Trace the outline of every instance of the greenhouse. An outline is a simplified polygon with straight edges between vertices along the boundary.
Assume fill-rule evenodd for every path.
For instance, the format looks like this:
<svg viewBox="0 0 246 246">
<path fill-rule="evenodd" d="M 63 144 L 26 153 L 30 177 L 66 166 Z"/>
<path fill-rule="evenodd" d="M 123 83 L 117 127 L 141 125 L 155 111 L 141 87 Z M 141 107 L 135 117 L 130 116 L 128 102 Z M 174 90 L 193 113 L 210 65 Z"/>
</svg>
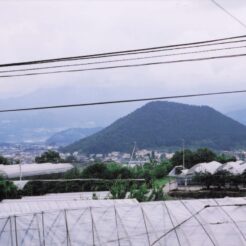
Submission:
<svg viewBox="0 0 246 246">
<path fill-rule="evenodd" d="M 221 166 L 217 171 L 224 170 L 222 171 L 227 171 L 232 174 L 236 175 L 238 174 L 242 174 L 246 169 L 246 163 L 242 161 L 238 161 L 234 162 L 229 162 Z"/>
<path fill-rule="evenodd" d="M 133 245 L 141 245 L 196 246 L 208 246 L 212 245 L 223 246 L 236 246 L 246 245 L 246 200 L 242 198 L 209 199 L 197 200 L 179 200 L 139 203 L 134 200 L 118 200 L 114 201 L 110 200 L 72 201 L 67 200 L 62 204 L 60 200 L 57 204 L 61 204 L 57 207 L 50 201 L 43 201 L 51 204 L 42 209 L 43 203 L 31 201 L 16 202 L 14 207 L 10 208 L 6 205 L 12 205 L 7 201 L 1 204 L 0 233 L 0 245 L 8 246 L 35 245 L 43 246 L 58 245 L 112 245 L 118 246 Z M 29 209 L 26 209 L 28 203 L 30 203 Z M 33 209 L 36 205 L 40 209 Z"/>
<path fill-rule="evenodd" d="M 5 165 L 0 165 L 0 175 L 7 178 L 27 177 L 30 176 L 43 175 L 55 173 L 63 173 L 73 168 L 73 165 L 72 165 L 68 163 L 59 163 L 55 164 L 49 163 L 44 163 L 40 164 L 25 164 Z"/>
<path fill-rule="evenodd" d="M 207 173 L 214 174 L 218 169 L 219 168 L 223 165 L 222 164 L 216 161 L 212 161 L 212 162 L 205 163 L 201 163 L 197 164 L 190 168 L 188 172 L 187 171 L 187 175 L 190 175 L 196 173 Z"/>
</svg>

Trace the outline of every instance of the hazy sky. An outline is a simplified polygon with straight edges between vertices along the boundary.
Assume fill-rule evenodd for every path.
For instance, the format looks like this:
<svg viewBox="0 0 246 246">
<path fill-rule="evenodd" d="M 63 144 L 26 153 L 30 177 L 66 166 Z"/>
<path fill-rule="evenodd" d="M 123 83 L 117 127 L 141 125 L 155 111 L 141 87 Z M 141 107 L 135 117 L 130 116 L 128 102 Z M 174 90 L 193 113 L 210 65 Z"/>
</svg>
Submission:
<svg viewBox="0 0 246 246">
<path fill-rule="evenodd" d="M 209 0 L 201 0 L 123 1 L 2 1 L 0 3 L 0 24 L 1 36 L 0 40 L 1 54 L 1 63 L 79 55 L 128 49 L 140 48 L 226 37 L 245 34 L 246 30 L 235 21 L 218 8 Z M 246 89 L 246 57 L 226 60 L 208 61 L 193 63 L 165 65 L 150 67 L 78 73 L 41 76 L 37 77 L 0 79 L 0 97 L 5 98 L 15 96 L 27 95 L 37 90 L 60 87 L 57 94 L 53 96 L 60 102 L 66 95 L 66 90 L 73 91 L 76 95 L 75 101 L 79 102 L 154 96 L 161 96 L 209 91 Z M 181 101 L 190 103 L 211 105 L 225 112 L 234 109 L 246 107 L 245 95 L 204 98 Z M 246 23 L 246 0 L 216 0 L 232 13 Z M 235 53 L 246 52 L 246 48 L 233 52 Z M 50 98 L 46 98 L 47 105 Z M 129 105 L 129 109 L 134 106 Z"/>
</svg>

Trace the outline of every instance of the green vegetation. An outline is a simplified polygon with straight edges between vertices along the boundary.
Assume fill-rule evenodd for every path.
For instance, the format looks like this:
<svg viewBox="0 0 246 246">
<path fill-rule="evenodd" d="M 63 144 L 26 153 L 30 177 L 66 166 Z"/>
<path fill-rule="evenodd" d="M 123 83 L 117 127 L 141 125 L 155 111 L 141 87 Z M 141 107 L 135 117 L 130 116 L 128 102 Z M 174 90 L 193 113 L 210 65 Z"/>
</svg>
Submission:
<svg viewBox="0 0 246 246">
<path fill-rule="evenodd" d="M 122 195 L 121 189 L 128 190 L 133 186 L 139 187 L 146 182 L 143 180 L 78 180 L 58 181 L 60 180 L 54 181 L 42 181 L 34 180 L 36 181 L 31 181 L 27 183 L 22 191 L 20 191 L 21 195 L 26 196 L 39 195 L 43 195 L 49 193 L 57 193 L 72 192 L 95 191 L 108 191 L 106 190 L 113 191 L 115 195 L 116 193 L 115 197 L 120 196 L 122 199 Z M 120 186 L 118 187 L 115 186 Z"/>
<path fill-rule="evenodd" d="M 129 198 L 138 200 L 140 202 L 148 201 L 152 201 L 165 200 L 166 196 L 164 195 L 162 187 L 158 186 L 152 186 L 150 190 L 149 188 L 145 183 L 139 186 L 135 184 L 131 185 L 129 190 L 125 183 L 120 183 L 116 182 L 111 188 L 110 190 L 113 199 L 118 199 Z M 126 194 L 129 193 L 128 195 Z"/>
<path fill-rule="evenodd" d="M 181 139 L 184 139 L 186 144 L 190 148 L 207 147 L 219 150 L 228 150 L 240 147 L 246 146 L 246 126 L 245 126 L 209 107 L 205 106 L 194 106 L 177 103 L 167 102 L 151 102 L 130 114 L 120 119 L 101 131 L 64 148 L 63 150 L 69 152 L 79 151 L 85 153 L 108 153 L 113 151 L 130 152 L 133 147 L 135 141 L 140 149 L 158 149 L 162 148 L 169 149 L 180 148 L 181 143 Z"/>
<path fill-rule="evenodd" d="M 49 151 L 44 152 L 42 155 L 35 158 L 35 162 L 38 163 L 60 163 L 65 161 L 61 158 L 59 153 L 55 151 L 51 150 L 47 150 Z"/>
<path fill-rule="evenodd" d="M 244 197 L 246 196 L 246 192 L 245 191 L 229 190 L 221 190 L 211 189 L 209 190 L 202 190 L 196 191 L 188 190 L 190 191 L 178 190 L 174 190 L 170 192 L 169 193 L 169 199 L 205 199 L 216 198 L 235 197 Z"/>
<path fill-rule="evenodd" d="M 211 189 L 211 187 L 218 189 L 231 189 L 238 190 L 239 186 L 244 187 L 246 184 L 246 170 L 244 173 L 240 174 L 232 174 L 229 172 L 225 170 L 219 170 L 221 171 L 217 171 L 215 174 L 205 173 L 197 173 L 195 177 L 194 176 L 194 181 L 198 183 L 203 185 L 207 190 Z"/>
<path fill-rule="evenodd" d="M 66 181 L 55 180 L 47 181 L 38 181 L 38 179 L 28 182 L 22 191 L 20 191 L 20 195 L 24 196 L 37 195 L 42 195 L 48 193 L 76 192 L 87 191 L 101 191 L 110 190 L 113 199 L 119 199 L 125 198 L 128 193 L 128 198 L 135 198 L 142 201 L 161 199 L 163 195 L 162 188 L 167 181 L 166 177 L 172 166 L 170 162 L 163 162 L 159 164 L 155 163 L 147 163 L 142 166 L 129 167 L 113 163 L 109 163 L 105 164 L 101 163 L 96 163 L 87 167 L 82 170 L 75 168 L 71 170 L 59 177 L 68 180 Z M 55 173 L 50 179 L 58 178 Z"/>
<path fill-rule="evenodd" d="M 10 165 L 14 163 L 14 161 L 13 160 L 0 155 L 0 164 L 5 165 Z"/>
<path fill-rule="evenodd" d="M 154 180 L 154 184 L 155 186 L 164 187 L 171 179 L 172 181 L 172 179 L 168 177 L 164 177 L 164 178 Z"/>
<path fill-rule="evenodd" d="M 3 177 L 0 177 L 0 201 L 4 199 L 18 198 L 19 196 L 17 189 L 17 188 L 13 183 L 13 182 L 5 180 Z"/>
<path fill-rule="evenodd" d="M 102 164 L 104 163 L 98 163 L 89 166 L 82 171 L 80 177 L 85 178 L 89 178 L 112 179 L 145 179 L 147 183 L 151 181 L 151 180 L 160 179 L 164 178 L 172 168 L 172 164 L 168 161 L 164 161 L 164 162 L 157 164 L 155 164 L 147 163 L 141 166 L 130 167 L 121 165 L 114 163 Z"/>
<path fill-rule="evenodd" d="M 0 180 L 1 186 L 1 191 L 0 198 L 13 198 L 21 196 L 42 195 L 48 193 L 78 192 L 87 191 L 101 191 L 110 190 L 113 199 L 134 198 L 140 201 L 149 201 L 170 199 L 163 192 L 163 188 L 170 179 L 167 175 L 175 165 L 179 165 L 182 163 L 183 153 L 178 150 L 171 160 L 158 163 L 154 157 L 154 154 L 150 155 L 149 162 L 139 166 L 131 167 L 127 165 L 121 165 L 113 162 L 109 163 L 97 163 L 87 166 L 82 169 L 75 167 L 71 170 L 63 174 L 52 174 L 46 177 L 46 181 L 37 180 L 40 178 L 45 178 L 40 176 L 29 182 L 25 186 L 23 190 L 17 191 L 16 187 L 10 182 L 3 179 Z M 221 189 L 227 186 L 236 189 L 241 185 L 246 185 L 246 172 L 242 175 L 233 176 L 226 172 L 219 172 L 214 175 L 208 174 L 199 174 L 195 177 L 196 181 L 203 185 L 208 189 L 213 186 Z M 215 160 L 221 160 L 224 162 L 234 160 L 234 157 L 219 155 L 206 148 L 202 148 L 195 151 L 187 150 L 185 152 L 186 165 L 191 166 L 201 162 L 209 162 Z M 39 161 L 48 162 L 63 162 L 58 153 L 53 151 L 49 151 L 38 157 Z M 98 199 L 95 195 L 93 198 Z"/>
<path fill-rule="evenodd" d="M 201 148 L 194 151 L 190 151 L 192 150 L 187 149 L 184 151 L 185 157 L 185 164 L 186 168 L 190 168 L 196 164 L 206 162 L 217 161 L 221 163 L 225 163 L 231 161 L 236 161 L 236 158 L 232 156 L 227 156 L 223 154 L 222 155 L 218 155 L 214 152 L 213 151 L 206 148 Z M 171 161 L 173 165 L 174 166 L 181 165 L 183 162 L 183 151 L 177 151 L 172 158 Z"/>
</svg>

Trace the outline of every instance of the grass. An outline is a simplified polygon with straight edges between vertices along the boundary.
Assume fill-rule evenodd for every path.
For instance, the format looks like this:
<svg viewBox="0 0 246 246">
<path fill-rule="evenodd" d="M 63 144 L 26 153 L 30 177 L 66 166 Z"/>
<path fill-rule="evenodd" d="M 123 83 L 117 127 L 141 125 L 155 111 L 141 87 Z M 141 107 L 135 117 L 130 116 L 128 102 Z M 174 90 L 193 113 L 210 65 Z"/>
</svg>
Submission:
<svg viewBox="0 0 246 246">
<path fill-rule="evenodd" d="M 157 179 L 154 181 L 154 185 L 161 187 L 165 186 L 169 181 L 170 180 L 172 179 L 169 177 L 163 177 L 165 178 Z"/>
</svg>

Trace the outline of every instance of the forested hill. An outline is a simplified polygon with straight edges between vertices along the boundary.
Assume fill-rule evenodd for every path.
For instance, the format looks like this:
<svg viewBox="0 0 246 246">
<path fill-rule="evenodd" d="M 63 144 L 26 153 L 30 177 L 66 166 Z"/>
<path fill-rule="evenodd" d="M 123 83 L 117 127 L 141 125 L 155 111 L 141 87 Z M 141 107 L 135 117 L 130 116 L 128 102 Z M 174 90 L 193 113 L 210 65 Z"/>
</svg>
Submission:
<svg viewBox="0 0 246 246">
<path fill-rule="evenodd" d="M 158 101 L 149 103 L 130 114 L 120 119 L 101 131 L 91 136 L 76 142 L 62 149 L 69 152 L 78 151 L 85 153 L 107 153 L 113 151 L 119 151 L 130 152 L 136 141 L 138 148 L 152 148 L 181 147 L 181 139 L 185 139 L 186 147 L 208 147 L 216 149 L 225 150 L 233 149 L 239 147 L 246 146 L 246 127 L 234 120 L 207 106 L 195 106 L 170 102 L 162 102 Z"/>
</svg>

